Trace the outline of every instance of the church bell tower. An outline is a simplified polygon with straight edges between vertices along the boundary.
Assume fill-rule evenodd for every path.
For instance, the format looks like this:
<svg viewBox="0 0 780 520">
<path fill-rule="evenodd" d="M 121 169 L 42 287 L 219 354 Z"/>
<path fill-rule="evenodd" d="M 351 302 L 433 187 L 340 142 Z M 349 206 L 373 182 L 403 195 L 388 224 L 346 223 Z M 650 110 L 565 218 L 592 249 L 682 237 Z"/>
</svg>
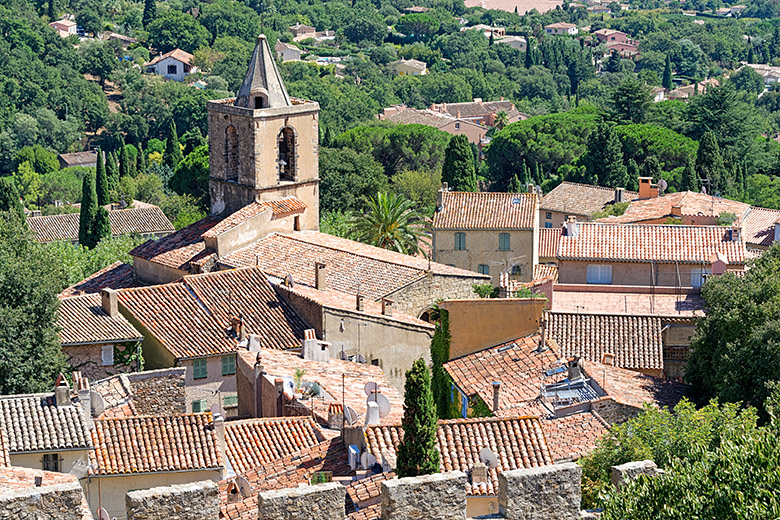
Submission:
<svg viewBox="0 0 780 520">
<path fill-rule="evenodd" d="M 318 128 L 319 105 L 315 102 L 291 98 L 286 91 L 265 35 L 259 35 L 247 73 L 236 98 L 211 101 L 207 103 L 209 134 L 209 154 L 211 213 L 215 215 L 227 215 L 253 202 L 277 199 L 294 196 L 306 204 L 302 228 L 317 230 L 319 221 Z"/>
</svg>

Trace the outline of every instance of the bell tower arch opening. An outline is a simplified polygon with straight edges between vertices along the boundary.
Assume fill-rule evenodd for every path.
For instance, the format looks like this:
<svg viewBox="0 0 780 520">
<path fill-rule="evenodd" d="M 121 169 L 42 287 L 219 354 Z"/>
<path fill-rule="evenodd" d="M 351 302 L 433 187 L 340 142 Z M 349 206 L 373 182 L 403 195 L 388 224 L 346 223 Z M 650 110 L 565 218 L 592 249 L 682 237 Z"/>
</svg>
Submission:
<svg viewBox="0 0 780 520">
<path fill-rule="evenodd" d="M 285 126 L 280 132 L 278 136 L 278 157 L 277 161 L 279 168 L 279 181 L 296 181 L 296 155 L 297 151 L 296 134 L 293 128 Z"/>
<path fill-rule="evenodd" d="M 226 129 L 225 134 L 225 180 L 234 180 L 234 181 L 238 179 L 239 162 L 238 139 L 238 134 L 236 129 L 233 125 L 229 125 Z"/>
</svg>

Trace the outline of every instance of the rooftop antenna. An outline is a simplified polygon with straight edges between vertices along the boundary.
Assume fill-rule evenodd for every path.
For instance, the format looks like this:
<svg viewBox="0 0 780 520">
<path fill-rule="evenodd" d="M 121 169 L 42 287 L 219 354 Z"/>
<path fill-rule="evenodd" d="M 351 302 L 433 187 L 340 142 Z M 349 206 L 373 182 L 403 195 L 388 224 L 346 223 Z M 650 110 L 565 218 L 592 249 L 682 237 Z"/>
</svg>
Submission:
<svg viewBox="0 0 780 520">
<path fill-rule="evenodd" d="M 347 424 L 347 425 L 351 426 L 358 422 L 358 415 L 356 411 L 351 407 L 348 406 L 344 408 L 344 418 Z"/>
</svg>

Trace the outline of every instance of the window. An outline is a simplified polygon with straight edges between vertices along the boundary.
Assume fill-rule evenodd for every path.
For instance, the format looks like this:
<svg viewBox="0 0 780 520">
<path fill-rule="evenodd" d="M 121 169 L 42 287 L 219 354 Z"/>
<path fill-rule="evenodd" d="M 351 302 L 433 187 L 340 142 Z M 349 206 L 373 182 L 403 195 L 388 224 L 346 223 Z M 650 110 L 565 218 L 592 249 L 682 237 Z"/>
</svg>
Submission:
<svg viewBox="0 0 780 520">
<path fill-rule="evenodd" d="M 378 359 L 372 359 L 371 361 L 371 365 L 376 366 L 380 366 L 380 360 Z"/>
<path fill-rule="evenodd" d="M 544 225 L 544 227 L 550 229 L 548 228 L 552 228 L 552 223 L 550 222 L 545 222 Z"/>
<path fill-rule="evenodd" d="M 607 264 L 591 264 L 587 266 L 587 283 L 592 284 L 612 284 L 612 266 Z"/>
<path fill-rule="evenodd" d="M 193 379 L 202 379 L 207 377 L 207 358 L 201 358 L 193 360 Z"/>
<path fill-rule="evenodd" d="M 231 395 L 223 397 L 223 406 L 224 408 L 228 408 L 237 406 L 238 402 L 238 398 L 237 395 Z"/>
<path fill-rule="evenodd" d="M 548 219 L 552 219 L 552 213 L 550 212 L 546 212 L 545 218 Z"/>
<path fill-rule="evenodd" d="M 489 275 L 489 266 L 484 264 L 479 264 L 478 267 L 478 273 L 486 275 Z"/>
<path fill-rule="evenodd" d="M 233 375 L 236 373 L 235 359 L 235 355 L 226 355 L 221 358 L 222 366 L 222 376 Z"/>
<path fill-rule="evenodd" d="M 295 147 L 295 134 L 292 128 L 286 127 L 280 131 L 278 138 L 278 157 L 277 161 L 279 169 L 279 180 L 295 181 L 295 158 L 297 151 Z"/>
<path fill-rule="evenodd" d="M 457 122 L 455 124 L 455 129 L 460 129 L 460 124 L 461 123 Z"/>
<path fill-rule="evenodd" d="M 510 233 L 499 233 L 499 251 L 511 251 L 510 244 Z"/>
<path fill-rule="evenodd" d="M 705 279 L 705 275 L 710 274 L 710 270 L 706 268 L 698 267 L 694 267 L 691 271 L 691 287 L 701 287 L 703 284 Z"/>
<path fill-rule="evenodd" d="M 174 63 L 174 65 L 168 65 L 167 68 L 167 73 L 173 75 L 177 74 L 177 67 Z"/>
<path fill-rule="evenodd" d="M 466 250 L 466 237 L 465 233 L 461 232 L 456 232 L 454 235 L 455 239 L 455 243 L 454 248 L 456 250 Z"/>
<path fill-rule="evenodd" d="M 42 463 L 42 468 L 44 471 L 61 472 L 61 459 L 58 454 L 43 454 Z"/>
<path fill-rule="evenodd" d="M 200 400 L 196 400 L 192 401 L 192 413 L 200 413 L 208 410 L 208 407 L 207 402 L 204 398 Z"/>
<path fill-rule="evenodd" d="M 521 266 L 517 265 L 513 265 L 512 267 L 511 274 L 514 275 L 520 275 L 522 274 L 521 270 Z"/>
<path fill-rule="evenodd" d="M 105 345 L 101 347 L 102 365 L 105 366 L 109 366 L 114 364 L 114 354 L 113 345 Z"/>
</svg>

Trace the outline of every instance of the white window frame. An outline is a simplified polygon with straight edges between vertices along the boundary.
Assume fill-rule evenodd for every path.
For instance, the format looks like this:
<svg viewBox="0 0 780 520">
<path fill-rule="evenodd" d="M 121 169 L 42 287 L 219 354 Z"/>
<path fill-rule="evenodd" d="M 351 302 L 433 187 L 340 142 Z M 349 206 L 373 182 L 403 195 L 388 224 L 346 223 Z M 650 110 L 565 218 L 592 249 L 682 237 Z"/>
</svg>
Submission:
<svg viewBox="0 0 780 520">
<path fill-rule="evenodd" d="M 586 275 L 588 284 L 612 284 L 612 265 L 608 264 L 587 264 L 587 273 Z"/>
<path fill-rule="evenodd" d="M 101 348 L 101 358 L 102 366 L 114 366 L 114 350 L 113 345 L 103 345 Z"/>
<path fill-rule="evenodd" d="M 704 282 L 704 275 L 711 274 L 711 269 L 704 267 L 692 267 L 691 272 L 691 287 L 701 287 Z"/>
</svg>

